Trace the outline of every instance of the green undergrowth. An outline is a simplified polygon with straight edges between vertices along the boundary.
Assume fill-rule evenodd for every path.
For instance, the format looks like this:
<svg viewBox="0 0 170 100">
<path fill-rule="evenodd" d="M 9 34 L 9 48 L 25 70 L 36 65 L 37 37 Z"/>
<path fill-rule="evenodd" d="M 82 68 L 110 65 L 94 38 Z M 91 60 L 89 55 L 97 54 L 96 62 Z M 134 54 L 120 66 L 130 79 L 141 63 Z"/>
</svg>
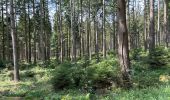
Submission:
<svg viewBox="0 0 170 100">
<path fill-rule="evenodd" d="M 83 100 L 170 100 L 170 63 L 153 70 L 149 63 L 147 62 L 149 58 L 148 56 L 148 52 L 144 52 L 143 50 L 139 50 L 130 52 L 131 64 L 132 68 L 131 72 L 133 84 L 133 88 L 129 90 L 124 90 L 123 88 L 115 86 L 111 86 L 108 90 L 104 85 L 108 83 L 101 83 L 106 81 L 110 82 L 110 80 L 114 82 L 117 77 L 118 79 L 119 69 L 117 61 L 117 57 L 114 55 L 109 56 L 105 61 L 101 59 L 97 64 L 97 60 L 95 58 L 90 61 L 86 61 L 82 59 L 75 63 L 69 62 L 68 61 L 61 64 L 55 63 L 53 60 L 52 63 L 48 62 L 47 66 L 42 66 L 43 64 L 32 65 L 26 64 L 22 64 L 22 71 L 20 69 L 21 81 L 17 83 L 12 82 L 10 74 L 12 72 L 7 68 L 2 68 L 0 71 L 0 100 L 3 98 L 2 100 L 8 97 L 20 97 L 25 99 L 23 100 Z M 54 86 L 54 83 L 57 87 L 62 84 L 66 84 L 61 89 Z"/>
</svg>

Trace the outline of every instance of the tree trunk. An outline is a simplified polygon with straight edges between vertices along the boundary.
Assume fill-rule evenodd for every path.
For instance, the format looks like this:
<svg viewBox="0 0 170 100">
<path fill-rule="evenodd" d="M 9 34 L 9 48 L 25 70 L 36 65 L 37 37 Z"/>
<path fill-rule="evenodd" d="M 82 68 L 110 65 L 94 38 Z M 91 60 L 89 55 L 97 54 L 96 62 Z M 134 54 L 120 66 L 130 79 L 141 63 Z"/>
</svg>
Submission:
<svg viewBox="0 0 170 100">
<path fill-rule="evenodd" d="M 84 47 L 83 40 L 84 40 L 83 37 L 84 39 L 83 34 L 83 11 L 82 7 L 83 3 L 83 0 L 80 0 L 80 6 L 81 14 L 81 18 L 80 22 L 81 20 L 80 25 L 80 34 L 81 42 L 80 40 L 81 44 L 80 42 L 81 51 L 80 49 L 81 53 L 80 51 L 81 54 L 81 57 L 84 56 L 84 49 L 83 45 Z"/>
<path fill-rule="evenodd" d="M 143 34 L 144 47 L 145 51 L 147 51 L 147 5 L 146 0 L 144 0 L 144 36 Z"/>
<path fill-rule="evenodd" d="M 15 26 L 15 22 L 14 15 L 15 17 L 14 12 L 14 1 L 12 0 L 10 0 L 10 9 L 11 23 L 11 30 L 12 42 L 13 52 L 13 56 L 14 70 L 14 81 L 17 82 L 19 81 L 19 70 L 17 52 L 17 46 L 16 43 L 17 45 L 16 41 L 17 43 L 16 35 Z"/>
<path fill-rule="evenodd" d="M 29 54 L 27 53 L 29 53 L 28 48 L 28 41 L 27 28 L 27 21 L 26 8 L 26 0 L 24 0 L 24 30 L 25 44 L 25 53 L 26 61 L 28 61 L 29 56 L 28 58 Z"/>
<path fill-rule="evenodd" d="M 90 0 L 88 0 L 88 12 L 87 25 L 87 37 L 86 35 L 87 40 L 86 42 L 87 44 L 86 46 L 87 50 L 86 48 L 87 55 L 86 53 L 86 58 L 89 59 L 90 55 L 90 6 L 91 8 Z"/>
<path fill-rule="evenodd" d="M 157 41 L 159 46 L 160 44 L 160 0 L 158 0 L 158 5 L 157 10 L 158 14 L 157 23 Z"/>
<path fill-rule="evenodd" d="M 31 52 L 32 54 L 31 49 L 31 37 L 30 26 L 31 28 L 30 23 L 30 16 L 29 15 L 30 11 L 29 2 L 27 6 L 28 10 L 28 62 L 31 63 Z"/>
<path fill-rule="evenodd" d="M 7 40 L 7 47 L 8 49 L 6 51 L 7 55 L 6 53 L 7 57 L 7 60 L 10 61 L 12 60 L 10 59 L 11 57 L 11 52 L 10 54 L 11 51 L 10 46 L 11 48 L 10 41 L 10 35 L 11 37 L 10 33 L 9 28 L 10 30 L 10 20 L 9 20 L 7 22 L 6 32 L 7 38 L 6 42 Z M 6 15 L 8 19 L 9 19 L 10 16 L 9 17 L 8 6 L 8 0 L 6 0 Z"/>
<path fill-rule="evenodd" d="M 95 42 L 95 49 L 96 59 L 98 63 L 99 61 L 99 47 L 98 40 L 99 42 L 98 35 L 98 29 L 97 16 L 96 17 L 97 12 L 97 8 L 95 8 L 94 15 L 94 36 L 95 40 L 94 38 Z"/>
<path fill-rule="evenodd" d="M 63 56 L 63 51 L 64 53 L 63 48 L 63 39 L 62 26 L 62 18 L 61 5 L 61 0 L 59 0 L 59 27 L 60 41 L 60 47 L 61 45 L 60 50 L 60 59 L 62 63 L 64 59 Z"/>
<path fill-rule="evenodd" d="M 154 0 L 150 0 L 150 23 L 149 28 L 150 26 L 149 39 L 149 51 L 151 52 L 155 47 L 155 32 L 154 19 Z"/>
<path fill-rule="evenodd" d="M 3 36 L 2 43 L 2 57 L 4 61 L 5 59 L 5 36 L 4 23 L 4 13 L 3 2 L 2 4 L 2 16 L 1 14 L 2 20 L 2 38 Z"/>
<path fill-rule="evenodd" d="M 34 64 L 37 62 L 36 59 L 37 61 L 36 56 L 37 58 L 36 51 L 36 38 L 37 40 L 36 33 L 36 28 L 35 21 L 36 23 L 35 14 L 35 0 L 33 0 L 33 18 L 34 16 L 33 20 L 34 20 L 33 24 L 33 28 L 34 40 L 33 39 L 34 42 L 33 47 L 34 45 L 33 49 L 34 47 L 33 51 L 34 59 Z"/>
<path fill-rule="evenodd" d="M 130 64 L 129 57 L 128 42 L 128 35 L 126 23 L 126 5 L 125 0 L 118 0 L 118 49 L 119 61 L 121 69 L 122 81 L 122 83 L 123 87 L 128 88 L 130 88 L 132 86 L 130 74 Z"/>
<path fill-rule="evenodd" d="M 42 61 L 45 61 L 45 54 L 44 47 L 45 49 L 44 42 L 44 37 L 43 39 L 44 33 L 44 22 L 43 21 L 44 17 L 44 13 L 42 12 L 44 12 L 43 5 L 43 1 L 45 0 L 40 0 L 40 16 L 41 14 L 40 23 L 40 57 Z"/>
<path fill-rule="evenodd" d="M 103 58 L 106 58 L 106 38 L 105 25 L 105 0 L 103 0 L 103 16 L 102 25 L 103 23 L 102 27 L 103 41 Z"/>
<path fill-rule="evenodd" d="M 164 33 L 165 39 L 166 47 L 168 47 L 168 36 L 169 38 L 168 34 L 169 36 L 168 31 L 168 12 L 167 14 L 168 10 L 168 0 L 163 0 L 164 2 L 164 25 L 163 23 L 164 27 Z"/>
<path fill-rule="evenodd" d="M 71 14 L 71 28 L 72 42 L 72 61 L 76 61 L 76 38 L 74 29 L 75 27 L 74 28 L 75 24 L 74 26 L 75 18 L 75 4 L 74 0 L 70 0 Z"/>
</svg>

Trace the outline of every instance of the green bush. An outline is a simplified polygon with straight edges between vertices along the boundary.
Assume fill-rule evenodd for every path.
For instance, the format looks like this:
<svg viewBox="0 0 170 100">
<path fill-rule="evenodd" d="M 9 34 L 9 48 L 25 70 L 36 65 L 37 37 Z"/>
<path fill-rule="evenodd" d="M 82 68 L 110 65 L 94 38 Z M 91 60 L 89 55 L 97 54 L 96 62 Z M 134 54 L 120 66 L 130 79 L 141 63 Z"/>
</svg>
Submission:
<svg viewBox="0 0 170 100">
<path fill-rule="evenodd" d="M 61 90 L 65 88 L 70 87 L 73 83 L 71 77 L 71 73 L 72 73 L 71 69 L 72 65 L 71 67 L 72 64 L 67 62 L 68 63 L 64 63 L 59 66 L 56 70 L 55 75 L 52 79 L 52 82 L 54 90 Z"/>
<path fill-rule="evenodd" d="M 9 61 L 0 60 L 0 68 L 6 68 L 11 69 L 11 68 L 13 65 L 13 63 Z"/>
<path fill-rule="evenodd" d="M 87 80 L 89 87 L 96 88 L 106 88 L 111 86 L 114 79 L 118 74 L 118 64 L 116 60 L 110 59 L 112 60 L 105 60 L 96 64 L 92 65 L 87 68 L 87 70 L 88 76 L 87 74 L 88 82 Z"/>
<path fill-rule="evenodd" d="M 29 70 L 25 72 L 24 75 L 26 77 L 34 77 L 35 73 L 33 71 L 29 71 Z"/>
<path fill-rule="evenodd" d="M 116 59 L 112 59 L 110 60 L 104 60 L 98 63 L 92 63 L 88 64 L 84 61 L 79 61 L 76 63 L 74 63 L 66 62 L 62 64 L 58 67 L 57 66 L 56 71 L 54 76 L 52 79 L 53 88 L 56 90 L 62 90 L 66 88 L 79 88 L 89 90 L 93 88 L 106 88 L 111 86 L 114 79 L 118 73 L 118 64 Z"/>
<path fill-rule="evenodd" d="M 146 52 L 141 48 L 137 49 L 134 49 L 130 51 L 130 59 L 133 60 L 140 60 L 144 57 L 147 56 L 147 52 Z"/>
<path fill-rule="evenodd" d="M 148 62 L 152 68 L 159 68 L 163 66 L 167 65 L 170 60 L 170 56 L 167 48 L 166 50 L 164 47 L 158 47 L 156 48 L 150 52 Z"/>
<path fill-rule="evenodd" d="M 3 61 L 1 59 L 0 61 L 0 68 L 5 68 L 5 65 Z"/>
</svg>

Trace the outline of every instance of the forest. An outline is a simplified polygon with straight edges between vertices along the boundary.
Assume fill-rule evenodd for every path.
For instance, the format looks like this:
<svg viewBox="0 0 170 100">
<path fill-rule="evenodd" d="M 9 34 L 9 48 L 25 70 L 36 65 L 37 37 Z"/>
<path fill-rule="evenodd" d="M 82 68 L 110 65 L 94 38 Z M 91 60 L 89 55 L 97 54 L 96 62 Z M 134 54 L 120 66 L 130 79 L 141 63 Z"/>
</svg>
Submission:
<svg viewBox="0 0 170 100">
<path fill-rule="evenodd" d="M 170 0 L 0 0 L 0 100 L 170 100 L 170 26 Z"/>
</svg>

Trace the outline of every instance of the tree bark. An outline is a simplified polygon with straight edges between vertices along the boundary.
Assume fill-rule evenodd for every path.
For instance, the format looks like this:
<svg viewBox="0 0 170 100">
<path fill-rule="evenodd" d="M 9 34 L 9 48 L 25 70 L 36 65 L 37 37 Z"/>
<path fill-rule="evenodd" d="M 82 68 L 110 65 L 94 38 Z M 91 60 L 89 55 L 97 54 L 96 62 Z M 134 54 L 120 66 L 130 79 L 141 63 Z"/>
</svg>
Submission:
<svg viewBox="0 0 170 100">
<path fill-rule="evenodd" d="M 152 52 L 155 47 L 155 28 L 154 23 L 155 25 L 154 20 L 154 0 L 150 0 L 150 23 L 149 28 L 150 26 L 149 39 L 149 51 Z"/>
<path fill-rule="evenodd" d="M 30 18 L 29 13 L 30 15 L 30 11 L 29 2 L 27 6 L 28 12 L 28 62 L 31 63 L 31 52 L 32 54 L 31 49 L 31 38 L 30 25 Z"/>
<path fill-rule="evenodd" d="M 168 47 L 168 36 L 169 38 L 168 34 L 169 36 L 168 31 L 168 12 L 167 14 L 168 10 L 168 0 L 163 0 L 164 2 L 164 21 L 163 26 L 164 24 L 164 30 L 163 28 L 164 32 L 165 39 L 166 47 Z"/>
<path fill-rule="evenodd" d="M 63 56 L 63 51 L 64 53 L 63 46 L 63 38 L 62 25 L 62 18 L 61 5 L 61 0 L 59 0 L 59 27 L 60 41 L 60 47 L 61 45 L 60 52 L 60 59 L 62 63 L 64 59 Z"/>
<path fill-rule="evenodd" d="M 42 61 L 45 61 L 45 49 L 44 51 L 45 47 L 44 38 L 43 39 L 44 33 L 44 20 L 43 22 L 44 17 L 44 13 L 43 4 L 44 0 L 40 0 L 40 16 L 41 14 L 40 23 L 40 57 Z"/>
<path fill-rule="evenodd" d="M 87 40 L 86 42 L 87 44 L 86 46 L 87 50 L 86 48 L 87 55 L 86 53 L 86 58 L 89 59 L 90 55 L 90 24 L 91 26 L 90 21 L 90 6 L 91 8 L 90 0 L 88 0 L 88 12 L 87 25 L 87 37 L 86 35 Z"/>
<path fill-rule="evenodd" d="M 10 0 L 10 13 L 11 19 L 10 17 L 11 21 L 11 30 L 12 42 L 13 52 L 13 56 L 14 70 L 14 81 L 17 82 L 19 81 L 19 70 L 17 52 L 17 45 L 16 41 L 17 43 L 16 34 L 17 36 L 15 29 L 15 22 L 14 15 L 15 17 L 14 12 L 14 1 L 12 0 Z"/>
<path fill-rule="evenodd" d="M 146 0 L 144 0 L 144 37 L 143 35 L 144 47 L 145 51 L 147 51 L 147 5 Z"/>
<path fill-rule="evenodd" d="M 103 41 L 103 58 L 106 58 L 106 38 L 105 25 L 105 0 L 103 0 L 103 10 L 102 8 L 103 12 L 103 16 L 102 25 L 103 23 L 102 27 Z"/>
<path fill-rule="evenodd" d="M 75 24 L 74 26 L 75 18 L 75 4 L 74 0 L 70 0 L 71 14 L 70 18 L 71 16 L 71 28 L 72 42 L 72 61 L 76 61 L 76 38 L 74 29 L 75 27 L 74 28 Z"/>
<path fill-rule="evenodd" d="M 129 57 L 128 42 L 128 33 L 126 23 L 126 4 L 125 0 L 118 0 L 118 50 L 119 62 L 121 70 L 121 72 L 122 84 L 124 88 L 128 88 L 132 87 L 131 79 L 130 74 L 130 64 Z"/>
<path fill-rule="evenodd" d="M 34 64 L 36 64 L 37 60 L 36 56 L 37 58 L 36 52 L 37 48 L 36 50 L 36 38 L 37 40 L 36 33 L 36 28 L 35 21 L 36 23 L 35 14 L 35 0 L 33 0 L 33 21 L 34 19 L 33 26 L 34 41 L 33 39 L 34 42 L 33 47 L 34 48 L 33 50 L 34 60 Z"/>
<path fill-rule="evenodd" d="M 4 25 L 4 13 L 3 2 L 2 4 L 2 9 L 1 7 L 2 11 L 2 16 L 1 14 L 2 20 L 2 39 L 3 37 L 2 42 L 2 59 L 5 60 L 5 38 Z"/>
<path fill-rule="evenodd" d="M 158 5 L 157 9 L 158 13 L 157 26 L 157 39 L 159 46 L 160 44 L 160 0 L 158 0 Z"/>
</svg>

